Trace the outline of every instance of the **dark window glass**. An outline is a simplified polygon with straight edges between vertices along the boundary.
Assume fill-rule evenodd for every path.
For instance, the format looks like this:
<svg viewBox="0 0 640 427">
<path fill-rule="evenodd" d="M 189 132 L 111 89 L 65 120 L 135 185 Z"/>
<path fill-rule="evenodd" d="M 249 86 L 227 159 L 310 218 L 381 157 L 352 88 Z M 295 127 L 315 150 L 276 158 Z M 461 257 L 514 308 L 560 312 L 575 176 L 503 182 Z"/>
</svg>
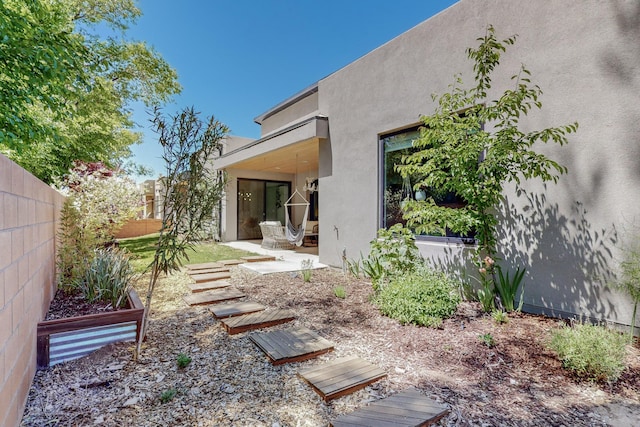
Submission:
<svg viewBox="0 0 640 427">
<path fill-rule="evenodd" d="M 410 176 L 404 178 L 395 170 L 395 166 L 401 164 L 402 157 L 418 150 L 413 147 L 413 141 L 418 138 L 420 134 L 418 128 L 413 128 L 401 132 L 382 136 L 380 140 L 382 149 L 383 191 L 382 226 L 388 228 L 395 224 L 400 223 L 406 226 L 406 222 L 402 217 L 402 207 L 403 201 L 408 199 L 419 200 L 424 200 L 430 196 L 438 206 L 454 208 L 464 207 L 467 203 L 454 193 L 440 190 L 436 188 L 423 188 L 417 191 L 413 189 L 413 185 L 419 180 L 420 176 Z M 421 236 L 445 240 L 456 240 L 468 243 L 472 240 L 472 236 L 462 236 L 447 230 L 445 235 L 435 232 L 427 234 Z"/>
</svg>

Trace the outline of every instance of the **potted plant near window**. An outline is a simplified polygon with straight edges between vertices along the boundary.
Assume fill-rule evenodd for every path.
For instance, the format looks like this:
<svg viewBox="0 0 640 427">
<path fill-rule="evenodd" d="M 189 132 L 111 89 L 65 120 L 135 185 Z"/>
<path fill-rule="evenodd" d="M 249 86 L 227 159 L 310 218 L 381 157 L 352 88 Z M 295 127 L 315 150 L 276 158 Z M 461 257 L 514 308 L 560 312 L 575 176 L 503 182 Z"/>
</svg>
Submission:
<svg viewBox="0 0 640 427">
<path fill-rule="evenodd" d="M 131 286 L 134 274 L 126 253 L 112 244 L 114 234 L 122 224 L 136 215 L 139 210 L 141 198 L 134 182 L 117 171 L 110 170 L 100 163 L 77 163 L 63 181 L 57 183 L 60 190 L 68 196 L 61 213 L 57 253 L 58 287 L 54 304 L 61 314 L 50 314 L 48 319 L 39 323 L 37 328 L 38 350 L 38 366 L 43 367 L 84 356 L 104 345 L 114 342 L 137 339 L 145 307 Z"/>
</svg>

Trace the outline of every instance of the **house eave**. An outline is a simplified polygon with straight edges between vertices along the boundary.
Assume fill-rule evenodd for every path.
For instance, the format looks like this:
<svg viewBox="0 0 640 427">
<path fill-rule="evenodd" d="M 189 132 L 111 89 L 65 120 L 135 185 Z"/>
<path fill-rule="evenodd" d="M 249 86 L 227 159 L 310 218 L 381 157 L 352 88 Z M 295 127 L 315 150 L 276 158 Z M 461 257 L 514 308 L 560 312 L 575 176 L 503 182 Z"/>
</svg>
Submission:
<svg viewBox="0 0 640 427">
<path fill-rule="evenodd" d="M 245 161 L 260 156 L 264 156 L 290 146 L 312 140 L 320 140 L 329 138 L 328 123 L 328 118 L 325 116 L 313 116 L 279 130 L 227 153 L 221 155 L 215 159 L 216 168 L 221 169 L 226 169 Z"/>
<path fill-rule="evenodd" d="M 288 98 L 261 114 L 254 118 L 254 122 L 262 126 L 263 121 L 281 111 L 282 111 L 314 93 L 318 92 L 318 82 L 316 82 L 311 85 Z"/>
</svg>

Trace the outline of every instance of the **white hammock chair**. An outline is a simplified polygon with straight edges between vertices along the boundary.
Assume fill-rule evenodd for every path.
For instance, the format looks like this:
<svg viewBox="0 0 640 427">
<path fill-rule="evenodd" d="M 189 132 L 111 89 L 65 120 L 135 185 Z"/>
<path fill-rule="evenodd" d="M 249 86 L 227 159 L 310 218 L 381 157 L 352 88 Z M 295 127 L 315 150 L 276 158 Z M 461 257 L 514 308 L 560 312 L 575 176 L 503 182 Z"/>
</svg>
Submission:
<svg viewBox="0 0 640 427">
<path fill-rule="evenodd" d="M 303 242 L 305 233 L 306 223 L 309 211 L 309 206 L 310 204 L 296 188 L 294 192 L 284 205 L 285 209 L 286 222 L 285 231 L 287 239 L 293 244 L 297 246 L 301 246 Z M 302 223 L 297 229 L 291 222 L 288 208 L 294 206 L 305 206 L 305 210 Z M 296 194 L 304 201 L 299 203 L 294 203 L 293 200 Z"/>
</svg>

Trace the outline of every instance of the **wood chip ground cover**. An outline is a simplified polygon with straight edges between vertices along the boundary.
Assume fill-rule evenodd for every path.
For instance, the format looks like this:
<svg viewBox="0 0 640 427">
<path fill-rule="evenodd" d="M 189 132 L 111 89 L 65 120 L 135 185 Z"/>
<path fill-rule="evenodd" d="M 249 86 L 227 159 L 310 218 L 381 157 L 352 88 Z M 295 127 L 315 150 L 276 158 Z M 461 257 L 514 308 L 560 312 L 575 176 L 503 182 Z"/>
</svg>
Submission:
<svg viewBox="0 0 640 427">
<path fill-rule="evenodd" d="M 545 344 L 551 330 L 559 326 L 558 320 L 528 315 L 511 315 L 508 324 L 498 325 L 489 317 L 483 315 L 475 303 L 462 303 L 455 318 L 445 321 L 442 330 L 401 325 L 379 314 L 369 301 L 370 283 L 352 278 L 332 269 L 314 270 L 310 284 L 291 272 L 262 276 L 234 266 L 231 283 L 247 295 L 246 300 L 293 311 L 297 319 L 290 324 L 308 327 L 336 344 L 335 351 L 306 362 L 272 366 L 262 352 L 248 340 L 252 332 L 229 336 L 206 306 L 189 307 L 181 300 L 191 280 L 183 272 L 163 280 L 154 297 L 151 325 L 140 362 L 132 362 L 133 344 L 110 345 L 88 357 L 36 372 L 22 420 L 22 426 L 70 426 L 87 425 L 110 426 L 323 426 L 341 414 L 353 412 L 367 403 L 415 386 L 434 400 L 451 406 L 451 413 L 437 424 L 444 426 L 635 426 L 640 412 L 640 352 L 636 346 L 629 353 L 630 367 L 614 387 L 578 382 L 569 376 Z M 354 355 L 364 359 L 387 371 L 388 377 L 351 395 L 326 403 L 298 376 L 297 372 L 337 358 Z M 193 360 L 184 370 L 178 368 L 176 359 L 183 352 Z M 497 346 L 490 348 L 481 343 L 479 335 L 488 333 L 494 337 Z M 335 298 L 333 288 L 338 285 L 346 287 L 347 299 Z M 176 390 L 174 398 L 163 404 L 160 395 L 167 391 Z M 141 280 L 139 291 L 147 284 Z"/>
</svg>

